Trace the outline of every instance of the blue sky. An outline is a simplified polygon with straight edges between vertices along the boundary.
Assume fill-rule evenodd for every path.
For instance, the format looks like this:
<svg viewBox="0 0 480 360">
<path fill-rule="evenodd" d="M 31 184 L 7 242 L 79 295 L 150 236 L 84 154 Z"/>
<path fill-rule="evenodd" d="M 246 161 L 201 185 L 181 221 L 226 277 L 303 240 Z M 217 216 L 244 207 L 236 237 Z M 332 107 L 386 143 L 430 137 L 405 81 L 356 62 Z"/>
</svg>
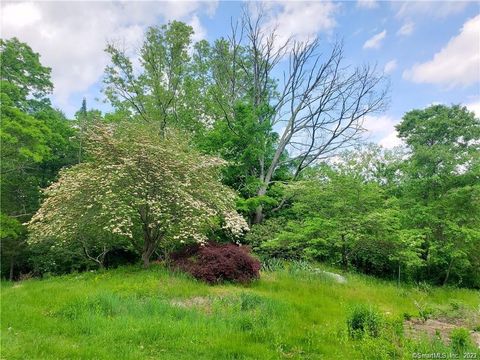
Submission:
<svg viewBox="0 0 480 360">
<path fill-rule="evenodd" d="M 388 74 L 391 83 L 390 106 L 386 113 L 366 118 L 365 125 L 370 131 L 370 139 L 389 147 L 398 144 L 393 127 L 407 110 L 422 108 L 434 103 L 462 103 L 480 115 L 480 2 L 436 1 L 382 2 L 371 0 L 346 2 L 318 1 L 314 2 L 286 1 L 256 2 L 255 6 L 261 5 L 266 11 L 268 24 L 278 24 L 279 36 L 303 39 L 319 36 L 327 46 L 336 38 L 344 39 L 346 60 L 350 63 L 360 65 L 364 63 L 377 64 L 378 68 Z M 237 1 L 113 2 L 102 1 L 94 2 L 5 2 L 1 4 L 2 38 L 16 36 L 41 54 L 43 63 L 51 67 L 55 90 L 51 100 L 70 117 L 80 107 L 81 99 L 86 96 L 89 107 L 108 109 L 107 105 L 94 99 L 101 99 L 101 76 L 108 59 L 103 52 L 106 41 L 123 41 L 133 54 L 141 42 L 143 31 L 147 26 L 161 24 L 174 18 L 191 24 L 196 32 L 195 39 L 213 40 L 228 33 L 231 18 L 237 19 L 246 3 Z"/>
</svg>

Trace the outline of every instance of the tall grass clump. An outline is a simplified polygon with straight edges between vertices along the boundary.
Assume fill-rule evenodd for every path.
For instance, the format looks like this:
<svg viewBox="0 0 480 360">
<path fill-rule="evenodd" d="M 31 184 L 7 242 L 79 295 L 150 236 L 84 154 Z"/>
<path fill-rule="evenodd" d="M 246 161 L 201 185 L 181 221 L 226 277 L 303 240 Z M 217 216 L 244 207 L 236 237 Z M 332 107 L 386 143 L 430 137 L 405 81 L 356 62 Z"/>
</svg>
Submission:
<svg viewBox="0 0 480 360">
<path fill-rule="evenodd" d="M 372 337 L 379 337 L 381 329 L 384 321 L 380 313 L 372 307 L 362 304 L 358 304 L 351 308 L 347 317 L 347 325 L 349 337 L 353 339 L 357 338 L 361 338 L 365 335 Z"/>
</svg>

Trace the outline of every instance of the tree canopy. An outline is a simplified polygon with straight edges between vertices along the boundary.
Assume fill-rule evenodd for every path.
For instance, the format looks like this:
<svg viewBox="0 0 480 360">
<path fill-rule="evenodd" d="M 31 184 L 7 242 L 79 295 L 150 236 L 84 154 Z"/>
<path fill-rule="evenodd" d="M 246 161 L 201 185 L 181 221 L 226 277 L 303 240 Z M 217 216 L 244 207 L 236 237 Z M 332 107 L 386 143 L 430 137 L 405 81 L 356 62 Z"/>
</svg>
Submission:
<svg viewBox="0 0 480 360">
<path fill-rule="evenodd" d="M 190 242 L 223 241 L 247 242 L 262 257 L 279 257 L 323 261 L 400 281 L 422 281 L 480 287 L 480 123 L 478 117 L 461 105 L 436 105 L 407 112 L 396 128 L 405 145 L 389 150 L 363 142 L 365 116 L 383 111 L 389 103 L 387 80 L 373 65 L 347 66 L 342 41 L 327 45 L 317 39 L 279 43 L 275 31 L 263 26 L 262 14 L 243 14 L 240 23 L 232 23 L 228 37 L 194 43 L 192 26 L 176 21 L 148 28 L 136 54 L 112 42 L 105 47 L 111 63 L 105 68 L 103 93 L 113 109 L 109 114 L 88 107 L 84 98 L 72 120 L 51 106 L 49 98 L 53 88 L 49 68 L 42 65 L 40 55 L 19 39 L 0 40 L 2 143 L 1 181 L 2 273 L 12 278 L 25 271 L 58 273 L 141 260 L 146 267 L 153 257 L 166 260 L 170 252 Z"/>
<path fill-rule="evenodd" d="M 217 169 L 223 164 L 222 160 L 202 155 L 190 149 L 181 138 L 171 134 L 167 140 L 159 136 L 158 126 L 120 124 L 107 126 L 95 126 L 90 131 L 87 144 L 87 152 L 89 160 L 61 172 L 59 179 L 46 190 L 46 198 L 39 210 L 32 219 L 29 226 L 32 241 L 38 241 L 43 238 L 56 237 L 63 241 L 70 239 L 80 240 L 86 228 L 95 226 L 113 234 L 124 236 L 135 242 L 141 234 L 143 241 L 141 253 L 144 264 L 148 265 L 151 256 L 160 244 L 167 241 L 192 241 L 205 242 L 207 230 L 219 225 L 236 237 L 248 228 L 245 222 L 235 211 L 235 194 L 219 182 Z"/>
</svg>

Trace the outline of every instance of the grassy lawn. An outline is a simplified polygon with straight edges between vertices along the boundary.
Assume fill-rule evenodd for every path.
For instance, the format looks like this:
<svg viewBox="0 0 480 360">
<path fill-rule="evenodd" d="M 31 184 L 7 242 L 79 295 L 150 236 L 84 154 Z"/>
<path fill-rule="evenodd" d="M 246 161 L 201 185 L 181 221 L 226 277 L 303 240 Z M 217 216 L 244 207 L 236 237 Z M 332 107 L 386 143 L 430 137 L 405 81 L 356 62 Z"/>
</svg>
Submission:
<svg viewBox="0 0 480 360">
<path fill-rule="evenodd" d="M 234 285 L 208 286 L 180 274 L 174 274 L 156 264 L 146 271 L 136 267 L 125 267 L 109 271 L 77 274 L 40 280 L 35 279 L 16 283 L 2 283 L 1 306 L 1 331 L 2 359 L 339 359 L 412 358 L 412 352 L 452 351 L 441 343 L 424 338 L 411 339 L 402 334 L 402 320 L 405 312 L 417 318 L 419 313 L 414 301 L 440 312 L 448 312 L 451 307 L 464 309 L 463 315 L 477 322 L 480 309 L 480 296 L 478 292 L 463 289 L 398 287 L 394 284 L 359 275 L 347 275 L 348 283 L 340 284 L 324 276 L 306 271 L 280 271 L 263 273 L 261 280 L 247 286 Z M 378 310 L 387 325 L 379 338 L 349 339 L 346 322 L 348 311 L 357 303 L 371 304 Z"/>
</svg>

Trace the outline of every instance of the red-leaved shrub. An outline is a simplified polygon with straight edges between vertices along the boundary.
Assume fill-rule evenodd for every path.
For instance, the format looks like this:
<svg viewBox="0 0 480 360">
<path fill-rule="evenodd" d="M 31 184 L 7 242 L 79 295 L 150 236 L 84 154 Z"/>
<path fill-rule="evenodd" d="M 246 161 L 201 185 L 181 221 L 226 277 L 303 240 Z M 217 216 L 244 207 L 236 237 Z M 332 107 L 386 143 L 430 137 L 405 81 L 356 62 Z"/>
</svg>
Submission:
<svg viewBox="0 0 480 360">
<path fill-rule="evenodd" d="M 206 282 L 212 284 L 228 281 L 244 283 L 250 282 L 251 280 L 259 278 L 259 272 L 261 265 L 259 261 L 251 255 L 248 247 L 231 244 L 222 244 L 210 243 L 205 245 L 192 245 L 187 247 L 176 253 L 172 254 L 171 259 L 175 267 L 189 273 L 198 279 Z"/>
</svg>

